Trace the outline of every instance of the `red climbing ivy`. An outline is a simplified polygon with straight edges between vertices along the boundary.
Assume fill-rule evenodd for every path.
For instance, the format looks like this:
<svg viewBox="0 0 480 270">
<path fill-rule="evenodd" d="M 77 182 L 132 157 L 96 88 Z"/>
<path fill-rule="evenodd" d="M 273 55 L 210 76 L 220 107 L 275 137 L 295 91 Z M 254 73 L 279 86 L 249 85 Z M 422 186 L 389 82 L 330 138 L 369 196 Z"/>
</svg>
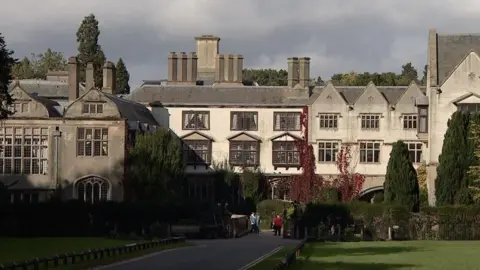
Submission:
<svg viewBox="0 0 480 270">
<path fill-rule="evenodd" d="M 339 171 L 339 175 L 330 181 L 324 181 L 320 176 L 316 174 L 316 162 L 313 147 L 308 141 L 308 107 L 304 107 L 301 114 L 302 138 L 296 142 L 300 155 L 300 164 L 302 171 L 301 175 L 291 177 L 290 182 L 290 193 L 291 199 L 301 203 L 308 203 L 322 197 L 323 193 L 328 189 L 334 189 L 339 192 L 343 201 L 349 201 L 358 196 L 363 186 L 365 179 L 363 175 L 351 172 L 351 148 L 349 144 L 344 144 L 338 152 L 336 164 Z"/>
</svg>

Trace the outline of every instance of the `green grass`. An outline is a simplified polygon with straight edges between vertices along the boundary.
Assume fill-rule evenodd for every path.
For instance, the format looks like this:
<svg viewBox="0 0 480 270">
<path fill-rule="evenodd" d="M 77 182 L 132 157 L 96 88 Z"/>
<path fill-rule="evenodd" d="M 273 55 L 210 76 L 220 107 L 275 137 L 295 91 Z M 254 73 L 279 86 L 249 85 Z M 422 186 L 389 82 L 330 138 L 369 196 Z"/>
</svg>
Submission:
<svg viewBox="0 0 480 270">
<path fill-rule="evenodd" d="M 124 245 L 132 243 L 139 242 L 134 240 L 122 240 L 102 238 L 0 238 L 0 265 L 14 261 L 20 262 L 40 257 L 49 257 L 58 254 L 83 251 L 83 250 L 105 248 Z M 73 266 L 64 266 L 54 269 L 85 269 L 85 267 L 103 265 L 143 255 L 154 252 L 187 245 L 184 243 L 157 247 L 151 249 L 143 250 L 104 259 L 100 260 L 91 261 Z"/>
<path fill-rule="evenodd" d="M 480 269 L 480 241 L 406 241 L 404 242 L 360 242 L 338 243 L 312 243 L 306 245 L 297 261 L 290 269 L 298 269 L 307 270 L 311 269 L 334 270 L 360 270 L 364 269 L 373 270 L 414 269 L 416 270 L 425 269 L 458 269 L 467 270 Z"/>
<path fill-rule="evenodd" d="M 271 255 L 252 267 L 249 268 L 249 270 L 268 270 L 272 269 L 286 256 L 288 252 L 292 251 L 295 247 L 294 245 L 290 245 L 284 247 L 275 253 Z"/>
</svg>

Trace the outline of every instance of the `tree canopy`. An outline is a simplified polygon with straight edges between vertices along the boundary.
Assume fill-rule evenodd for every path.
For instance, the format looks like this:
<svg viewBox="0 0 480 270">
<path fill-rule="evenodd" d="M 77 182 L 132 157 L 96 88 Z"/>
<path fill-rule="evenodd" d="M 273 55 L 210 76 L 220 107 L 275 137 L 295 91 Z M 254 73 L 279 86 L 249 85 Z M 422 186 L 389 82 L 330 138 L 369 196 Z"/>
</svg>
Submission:
<svg viewBox="0 0 480 270">
<path fill-rule="evenodd" d="M 417 177 L 417 173 L 411 161 L 407 145 L 402 141 L 398 141 L 393 144 L 386 172 L 384 186 L 384 198 L 385 202 L 408 206 L 411 211 L 418 212 L 420 204 L 419 197 L 419 185 Z"/>
<path fill-rule="evenodd" d="M 180 139 L 168 129 L 164 128 L 160 128 L 153 134 L 147 133 L 137 135 L 135 144 L 128 153 L 128 183 L 124 184 L 132 191 L 134 200 L 152 202 L 160 202 L 180 195 L 184 177 L 184 163 L 182 151 L 182 143 Z"/>
<path fill-rule="evenodd" d="M 64 57 L 63 53 L 54 51 L 49 47 L 44 53 L 36 54 L 31 53 L 31 58 L 25 57 L 18 63 L 13 67 L 12 71 L 12 75 L 14 79 L 46 79 L 46 76 L 49 71 L 67 71 L 67 62 Z"/>
<path fill-rule="evenodd" d="M 12 50 L 8 49 L 7 44 L 2 34 L 0 32 L 0 102 L 0 119 L 4 119 L 8 117 L 11 113 L 8 109 L 8 105 L 12 104 L 12 99 L 8 91 L 8 87 L 12 80 L 12 70 L 17 61 L 13 56 L 14 52 Z"/>
<path fill-rule="evenodd" d="M 83 83 L 85 80 L 85 73 L 84 71 L 87 63 L 92 62 L 94 66 L 95 71 L 94 78 L 95 82 L 95 86 L 101 88 L 103 84 L 103 65 L 106 59 L 102 48 L 99 44 L 99 35 L 100 37 L 99 23 L 94 14 L 90 14 L 84 18 L 79 27 L 76 36 L 77 36 L 78 50 L 78 55 L 77 55 L 81 69 L 80 75 L 80 79 Z"/>
<path fill-rule="evenodd" d="M 130 92 L 130 88 L 129 83 L 130 75 L 122 58 L 119 58 L 119 59 L 116 65 L 116 88 L 119 89 L 121 94 L 129 94 Z"/>
</svg>

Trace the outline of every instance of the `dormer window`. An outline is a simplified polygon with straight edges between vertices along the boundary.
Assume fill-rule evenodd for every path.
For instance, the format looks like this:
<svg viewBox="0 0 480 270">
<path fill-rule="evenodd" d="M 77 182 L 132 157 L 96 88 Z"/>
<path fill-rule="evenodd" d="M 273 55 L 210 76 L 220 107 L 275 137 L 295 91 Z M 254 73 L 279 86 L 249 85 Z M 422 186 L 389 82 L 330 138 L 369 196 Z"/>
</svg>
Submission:
<svg viewBox="0 0 480 270">
<path fill-rule="evenodd" d="M 13 112 L 14 113 L 24 113 L 28 112 L 28 102 L 16 102 L 9 106 L 9 111 Z"/>
<path fill-rule="evenodd" d="M 95 103 L 87 102 L 89 103 L 84 103 L 83 106 L 82 113 L 85 114 L 94 114 L 103 113 L 103 103 Z"/>
</svg>

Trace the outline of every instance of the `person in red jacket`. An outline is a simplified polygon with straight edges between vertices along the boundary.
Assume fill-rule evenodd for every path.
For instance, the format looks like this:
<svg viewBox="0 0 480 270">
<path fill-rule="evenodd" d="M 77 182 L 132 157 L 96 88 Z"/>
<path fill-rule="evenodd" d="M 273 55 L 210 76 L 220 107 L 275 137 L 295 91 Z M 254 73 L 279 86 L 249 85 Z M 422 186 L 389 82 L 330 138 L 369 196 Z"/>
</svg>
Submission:
<svg viewBox="0 0 480 270">
<path fill-rule="evenodd" d="M 273 222 L 274 228 L 274 235 L 277 236 L 277 235 L 279 236 L 281 235 L 281 231 L 283 223 L 283 221 L 279 214 L 274 218 Z"/>
</svg>

